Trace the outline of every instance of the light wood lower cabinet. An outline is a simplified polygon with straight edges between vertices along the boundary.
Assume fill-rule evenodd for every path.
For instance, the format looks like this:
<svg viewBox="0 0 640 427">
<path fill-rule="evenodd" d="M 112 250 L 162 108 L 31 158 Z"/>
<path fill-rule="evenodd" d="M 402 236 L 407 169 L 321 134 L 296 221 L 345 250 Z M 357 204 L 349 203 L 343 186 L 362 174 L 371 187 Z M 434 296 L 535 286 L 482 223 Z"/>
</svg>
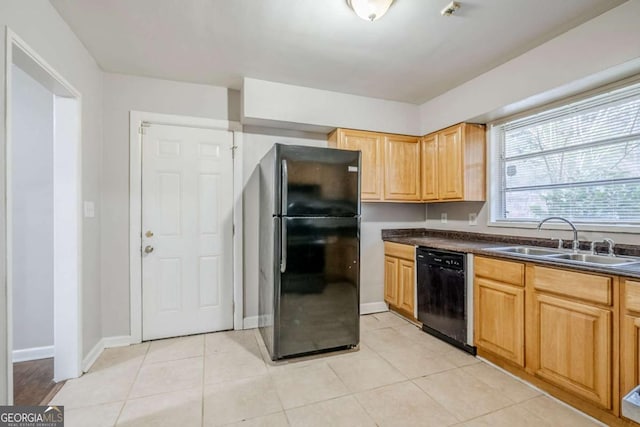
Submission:
<svg viewBox="0 0 640 427">
<path fill-rule="evenodd" d="M 640 383 L 640 281 L 628 280 L 623 280 L 621 286 L 621 300 L 622 304 L 620 334 L 621 362 L 620 371 L 621 375 L 620 394 L 622 396 L 626 395 L 629 391 Z"/>
<path fill-rule="evenodd" d="M 391 256 L 385 256 L 385 261 L 384 270 L 385 274 L 384 285 L 384 299 L 388 304 L 396 306 L 398 305 L 398 290 L 399 268 L 399 259 Z"/>
<path fill-rule="evenodd" d="M 414 317 L 416 282 L 415 275 L 415 249 L 413 246 L 394 243 L 392 242 L 385 242 L 385 258 L 384 267 L 385 271 L 384 296 L 386 302 L 394 309 L 411 318 L 415 318 Z"/>
<path fill-rule="evenodd" d="M 474 265 L 474 335 L 477 346 L 498 355 L 520 367 L 524 367 L 524 323 L 525 317 L 524 264 L 481 257 L 476 257 Z"/>
<path fill-rule="evenodd" d="M 600 406 L 607 409 L 613 409 L 612 395 L 613 391 L 613 314 L 611 305 L 613 298 L 613 277 L 533 265 L 529 265 L 526 274 L 527 291 L 529 292 L 529 306 L 527 310 L 527 320 L 529 334 L 526 345 L 527 370 L 553 384 Z"/>
<path fill-rule="evenodd" d="M 531 308 L 532 334 L 528 354 L 527 366 L 533 373 L 547 381 L 608 409 L 612 409 L 612 311 L 583 303 L 577 302 L 554 296 L 535 293 L 532 298 L 534 304 Z"/>
<path fill-rule="evenodd" d="M 476 315 L 475 328 L 476 345 L 500 356 L 519 366 L 524 368 L 524 289 L 479 277 L 475 278 L 475 311 Z"/>
<path fill-rule="evenodd" d="M 632 280 L 619 277 L 494 258 L 475 256 L 474 268 L 474 338 L 479 354 L 610 425 L 633 425 L 620 418 L 620 398 L 640 383 L 640 280 Z"/>
</svg>

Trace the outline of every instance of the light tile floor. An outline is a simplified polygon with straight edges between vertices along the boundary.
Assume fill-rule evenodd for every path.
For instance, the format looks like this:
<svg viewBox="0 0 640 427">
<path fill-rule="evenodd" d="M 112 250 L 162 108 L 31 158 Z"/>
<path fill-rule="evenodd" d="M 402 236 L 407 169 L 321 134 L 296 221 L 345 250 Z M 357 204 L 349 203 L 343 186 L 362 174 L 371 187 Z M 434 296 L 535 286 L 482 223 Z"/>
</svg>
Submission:
<svg viewBox="0 0 640 427">
<path fill-rule="evenodd" d="M 164 340 L 105 350 L 89 372 L 80 378 L 68 381 L 51 402 L 65 407 L 67 426 L 258 426 L 267 427 L 290 426 L 542 426 L 595 426 L 599 424 L 476 358 L 426 334 L 392 312 L 361 316 L 361 345 L 358 351 L 338 353 L 275 364 L 269 360 L 257 330 L 225 332 Z"/>
</svg>

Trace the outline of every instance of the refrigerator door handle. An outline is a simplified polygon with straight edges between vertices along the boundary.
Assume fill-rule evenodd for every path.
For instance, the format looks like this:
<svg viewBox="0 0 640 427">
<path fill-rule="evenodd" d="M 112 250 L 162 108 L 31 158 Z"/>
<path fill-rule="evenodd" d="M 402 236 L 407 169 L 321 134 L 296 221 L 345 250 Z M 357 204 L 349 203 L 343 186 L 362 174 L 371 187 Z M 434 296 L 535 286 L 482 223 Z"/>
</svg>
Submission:
<svg viewBox="0 0 640 427">
<path fill-rule="evenodd" d="M 282 190 L 282 196 L 281 201 L 282 205 L 281 207 L 282 215 L 287 215 L 288 199 L 288 171 L 287 160 L 283 159 L 281 163 L 282 169 L 282 182 L 281 186 Z"/>
<path fill-rule="evenodd" d="M 281 239 L 281 255 L 280 272 L 285 274 L 287 267 L 287 225 L 286 218 L 282 218 Z"/>
</svg>

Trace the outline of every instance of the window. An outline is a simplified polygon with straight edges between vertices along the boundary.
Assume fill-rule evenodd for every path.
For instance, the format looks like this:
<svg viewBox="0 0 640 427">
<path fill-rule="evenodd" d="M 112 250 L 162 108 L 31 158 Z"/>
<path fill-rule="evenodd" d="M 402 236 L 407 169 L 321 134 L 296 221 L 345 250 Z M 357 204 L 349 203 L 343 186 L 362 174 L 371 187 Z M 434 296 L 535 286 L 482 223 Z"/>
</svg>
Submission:
<svg viewBox="0 0 640 427">
<path fill-rule="evenodd" d="M 494 207 L 494 221 L 535 221 L 554 214 L 574 221 L 601 224 L 640 224 L 640 83 L 630 86 L 495 126 L 494 133 L 500 143 L 498 203 Z"/>
</svg>

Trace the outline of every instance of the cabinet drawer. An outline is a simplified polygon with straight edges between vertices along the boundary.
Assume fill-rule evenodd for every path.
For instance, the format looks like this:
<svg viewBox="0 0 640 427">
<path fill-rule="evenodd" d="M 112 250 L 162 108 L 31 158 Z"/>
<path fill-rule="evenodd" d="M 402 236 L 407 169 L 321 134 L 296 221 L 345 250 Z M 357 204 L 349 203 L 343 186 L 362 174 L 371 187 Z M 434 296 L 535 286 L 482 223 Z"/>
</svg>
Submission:
<svg viewBox="0 0 640 427">
<path fill-rule="evenodd" d="M 588 274 L 558 269 L 533 266 L 533 284 L 536 290 L 546 291 L 561 295 L 586 301 L 608 305 L 612 305 L 612 279 L 611 277 Z"/>
<path fill-rule="evenodd" d="M 474 275 L 484 277 L 499 282 L 507 283 L 519 286 L 524 286 L 524 274 L 525 266 L 521 263 L 495 259 L 480 257 L 475 257 L 474 268 Z"/>
<path fill-rule="evenodd" d="M 415 247 L 411 245 L 408 245 L 391 242 L 384 242 L 384 247 L 385 255 L 415 261 Z"/>
<path fill-rule="evenodd" d="M 636 281 L 626 280 L 625 283 L 625 296 L 624 294 L 626 308 L 631 311 L 640 312 L 640 282 Z"/>
</svg>

